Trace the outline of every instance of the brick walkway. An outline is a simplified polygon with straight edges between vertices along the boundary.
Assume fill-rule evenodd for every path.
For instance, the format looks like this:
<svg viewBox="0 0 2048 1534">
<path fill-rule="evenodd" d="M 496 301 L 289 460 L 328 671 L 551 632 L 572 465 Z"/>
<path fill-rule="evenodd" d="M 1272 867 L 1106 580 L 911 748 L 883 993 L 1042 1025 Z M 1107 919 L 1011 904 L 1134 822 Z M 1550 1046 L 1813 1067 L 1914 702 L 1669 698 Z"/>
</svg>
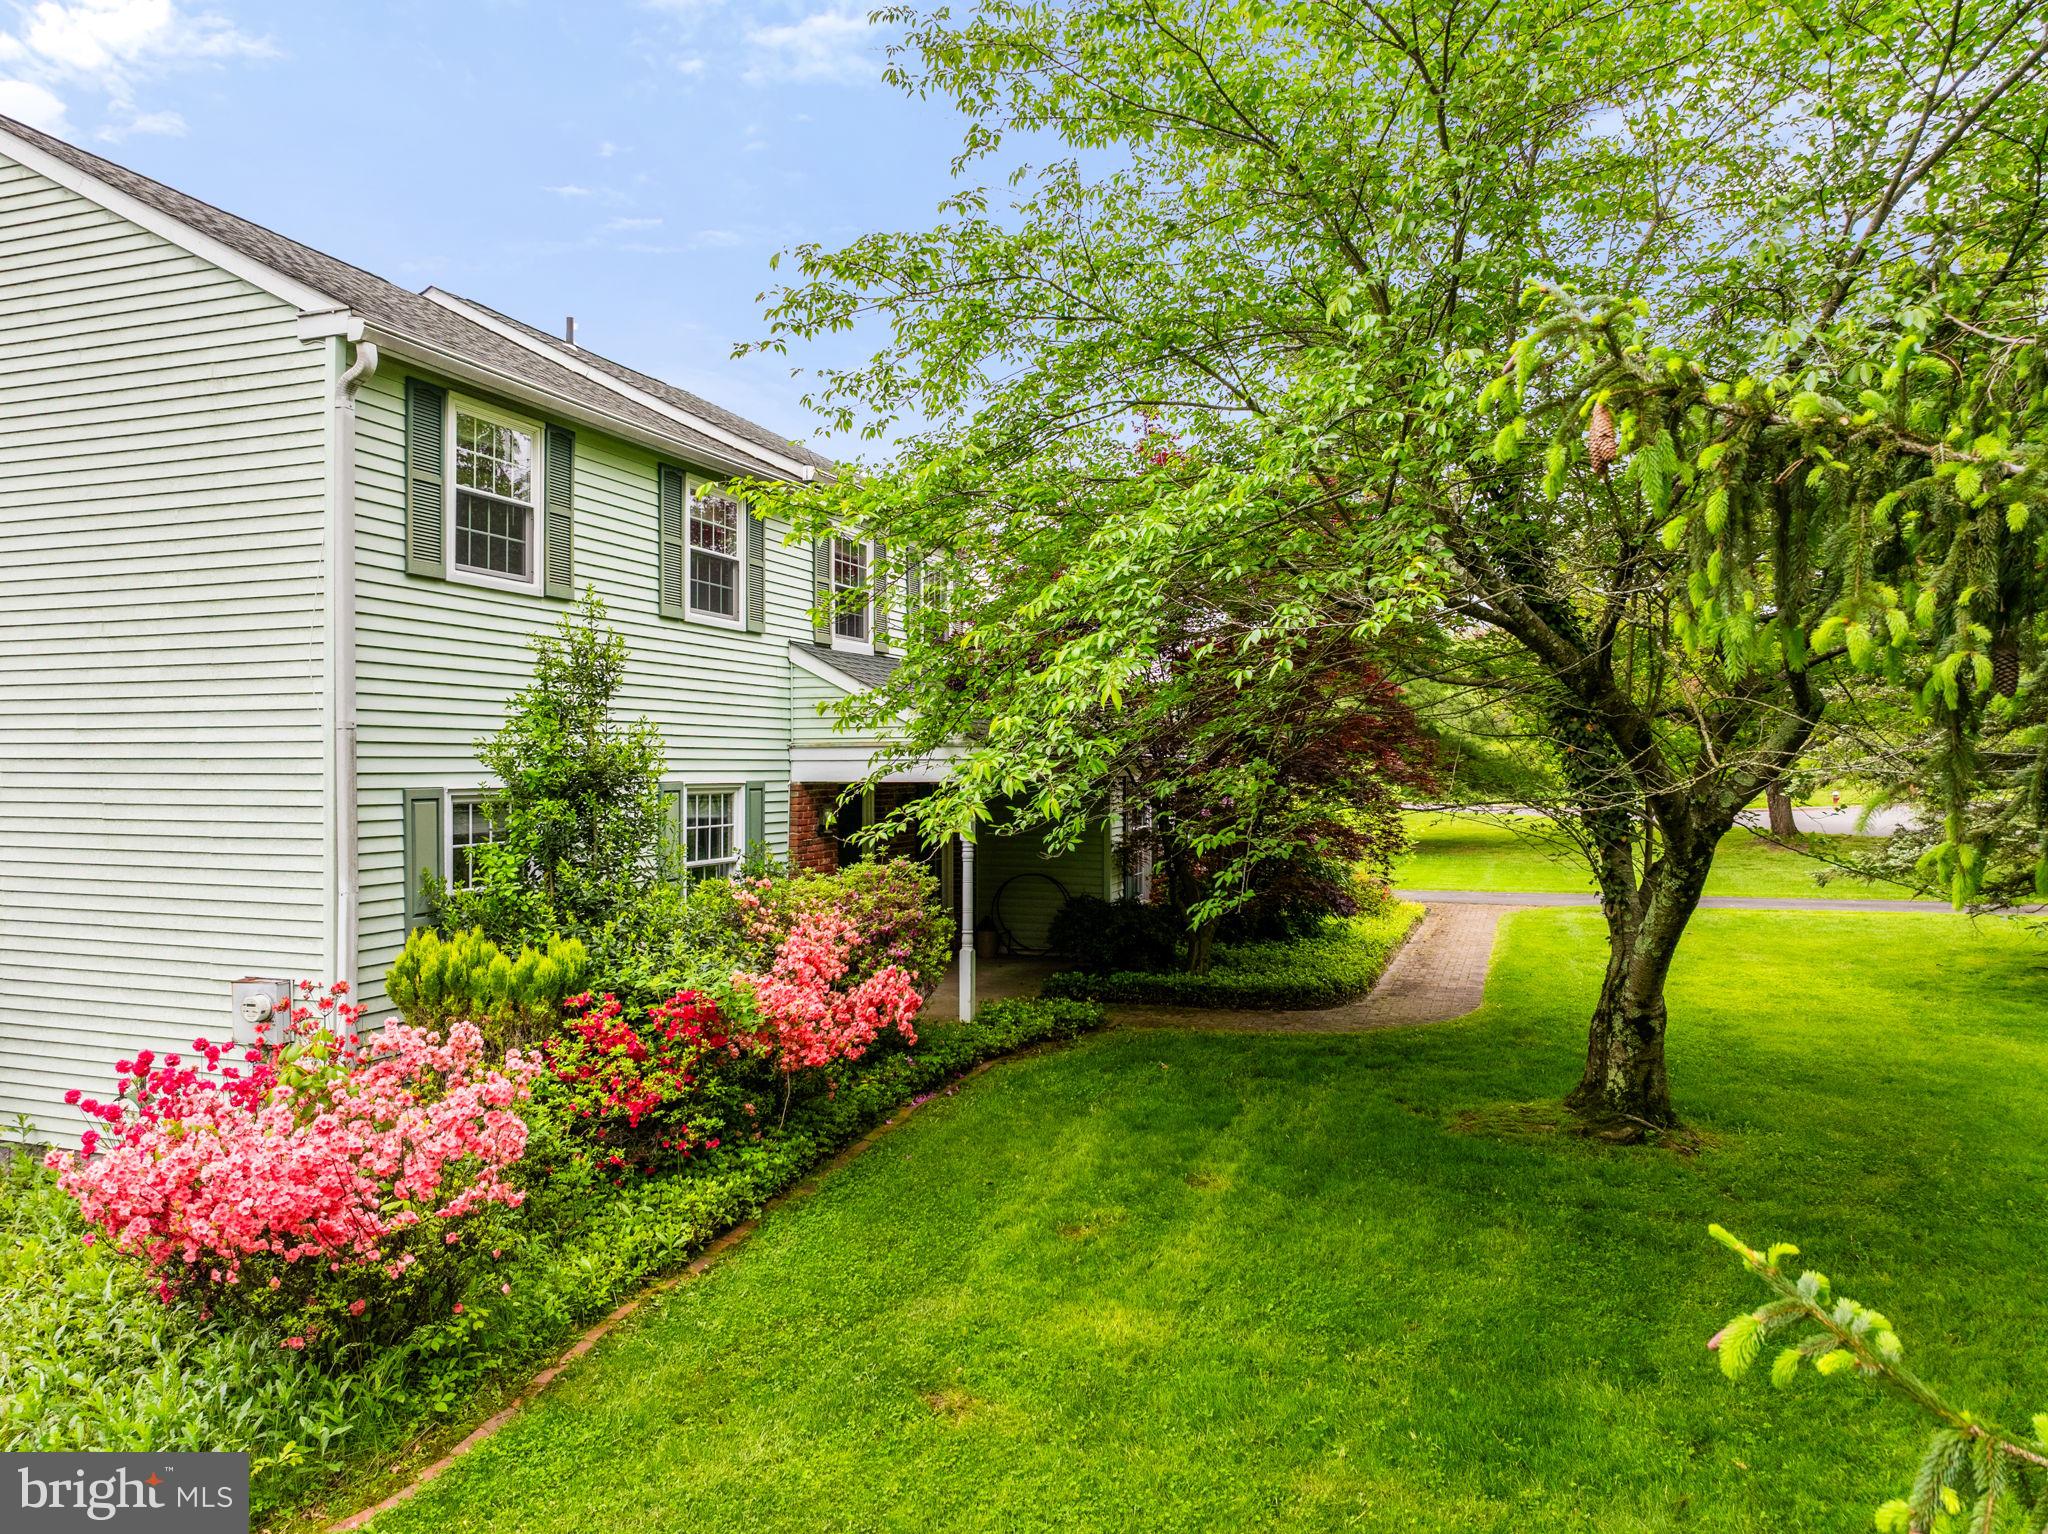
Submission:
<svg viewBox="0 0 2048 1534">
<path fill-rule="evenodd" d="M 1368 995 L 1344 1006 L 1322 1010 L 1224 1013 L 1217 1010 L 1128 1005 L 1109 1008 L 1113 1022 L 1134 1027 L 1172 1027 L 1234 1032 L 1347 1033 L 1438 1022 L 1465 1016 L 1481 1005 L 1498 920 L 1515 907 L 1504 904 L 1448 903 L 1431 907 Z"/>
</svg>

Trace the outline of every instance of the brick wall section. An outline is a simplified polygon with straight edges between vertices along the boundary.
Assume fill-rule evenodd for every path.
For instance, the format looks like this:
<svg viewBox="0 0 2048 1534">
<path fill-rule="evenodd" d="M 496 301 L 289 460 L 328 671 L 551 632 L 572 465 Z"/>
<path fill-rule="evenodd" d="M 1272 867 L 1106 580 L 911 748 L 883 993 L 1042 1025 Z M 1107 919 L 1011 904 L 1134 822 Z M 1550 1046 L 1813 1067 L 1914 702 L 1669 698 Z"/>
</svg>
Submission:
<svg viewBox="0 0 2048 1534">
<path fill-rule="evenodd" d="M 834 873 L 839 865 L 836 840 L 819 830 L 821 820 L 844 786 L 835 784 L 792 784 L 790 792 L 790 833 L 789 862 L 793 872 L 806 871 L 824 874 Z"/>
<path fill-rule="evenodd" d="M 830 874 L 839 868 L 842 854 L 836 838 L 818 831 L 822 818 L 829 816 L 845 784 L 795 784 L 791 786 L 789 859 L 792 870 Z M 873 819 L 883 819 L 903 804 L 932 791 L 924 784 L 881 784 L 874 791 Z M 882 856 L 916 858 L 926 855 L 914 833 L 903 833 L 881 852 Z"/>
</svg>

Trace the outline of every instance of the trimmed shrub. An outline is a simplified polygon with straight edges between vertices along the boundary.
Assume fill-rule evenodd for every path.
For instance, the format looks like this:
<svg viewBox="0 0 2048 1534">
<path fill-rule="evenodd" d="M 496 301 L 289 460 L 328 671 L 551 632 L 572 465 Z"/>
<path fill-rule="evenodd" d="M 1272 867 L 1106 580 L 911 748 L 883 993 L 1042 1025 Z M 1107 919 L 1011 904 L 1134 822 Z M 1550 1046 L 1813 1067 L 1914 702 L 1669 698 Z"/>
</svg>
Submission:
<svg viewBox="0 0 2048 1534">
<path fill-rule="evenodd" d="M 1043 995 L 1051 997 L 1234 1010 L 1314 1010 L 1342 1005 L 1365 994 L 1375 984 L 1397 946 L 1421 914 L 1419 906 L 1396 905 L 1384 915 L 1331 920 L 1319 934 L 1296 941 L 1219 946 L 1208 973 L 1122 971 L 1100 976 L 1076 969 L 1055 973 L 1044 982 Z"/>
<path fill-rule="evenodd" d="M 1095 895 L 1071 897 L 1056 914 L 1048 930 L 1047 944 L 1055 954 L 1091 974 L 1108 974 L 1120 971 L 1159 971 L 1172 967 L 1183 936 L 1173 915 L 1161 907 L 1127 897 L 1111 902 Z"/>
<path fill-rule="evenodd" d="M 415 928 L 387 975 L 385 991 L 406 1022 L 412 1026 L 445 1030 L 461 1020 L 475 1023 L 493 1048 L 527 1043 L 556 1031 L 567 1000 L 587 990 L 590 967 L 586 946 L 574 938 L 550 937 L 544 949 L 524 944 L 515 959 L 489 940 L 481 929 L 471 929 L 446 938 L 432 928 Z"/>
<path fill-rule="evenodd" d="M 1355 916 L 1360 912 L 1352 863 L 1304 851 L 1290 858 L 1263 865 L 1255 873 L 1256 886 L 1247 901 L 1230 909 L 1217 921 L 1216 942 L 1235 945 L 1302 940 L 1320 935 L 1328 918 Z"/>
</svg>

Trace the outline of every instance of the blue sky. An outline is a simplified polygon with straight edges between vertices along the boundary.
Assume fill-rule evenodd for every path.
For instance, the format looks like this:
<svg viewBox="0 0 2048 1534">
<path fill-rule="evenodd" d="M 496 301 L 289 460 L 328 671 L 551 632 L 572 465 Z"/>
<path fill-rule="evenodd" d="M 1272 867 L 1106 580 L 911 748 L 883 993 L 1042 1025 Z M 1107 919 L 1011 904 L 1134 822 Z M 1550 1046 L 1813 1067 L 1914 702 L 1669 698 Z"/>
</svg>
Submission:
<svg viewBox="0 0 2048 1534">
<path fill-rule="evenodd" d="M 583 344 L 710 397 L 792 436 L 810 433 L 790 364 L 852 356 L 851 340 L 788 358 L 730 359 L 732 342 L 761 335 L 759 302 L 773 251 L 803 240 L 840 243 L 864 230 L 929 225 L 960 133 L 949 107 L 912 101 L 881 83 L 886 35 L 868 27 L 866 0 L 590 0 L 562 5 L 510 0 L 264 4 L 251 0 L 0 0 L 0 110 L 415 289 L 434 283 L 555 330 L 573 312 Z"/>
</svg>

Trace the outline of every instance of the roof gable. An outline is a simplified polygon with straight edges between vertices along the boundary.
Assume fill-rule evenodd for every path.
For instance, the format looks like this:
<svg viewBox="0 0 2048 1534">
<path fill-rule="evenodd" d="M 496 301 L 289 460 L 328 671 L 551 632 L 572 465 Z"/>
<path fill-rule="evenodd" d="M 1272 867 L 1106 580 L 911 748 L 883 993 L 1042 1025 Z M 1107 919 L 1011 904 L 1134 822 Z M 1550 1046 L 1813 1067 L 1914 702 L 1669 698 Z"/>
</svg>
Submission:
<svg viewBox="0 0 2048 1534">
<path fill-rule="evenodd" d="M 730 412 L 581 349 L 573 353 L 588 365 L 577 369 L 530 339 L 543 334 L 508 318 L 504 322 L 530 334 L 514 339 L 441 303 L 1 115 L 0 151 L 178 243 L 310 313 L 344 308 L 361 317 L 402 353 L 416 348 L 427 361 L 443 355 L 559 401 L 572 413 L 585 412 L 600 426 L 614 421 L 669 445 L 680 457 L 707 467 L 780 479 L 831 467 L 830 461 Z M 675 401 L 667 411 L 644 403 L 635 392 Z M 676 417 L 699 414 L 712 429 L 704 430 Z M 624 389 L 591 374 L 611 374 Z"/>
</svg>

